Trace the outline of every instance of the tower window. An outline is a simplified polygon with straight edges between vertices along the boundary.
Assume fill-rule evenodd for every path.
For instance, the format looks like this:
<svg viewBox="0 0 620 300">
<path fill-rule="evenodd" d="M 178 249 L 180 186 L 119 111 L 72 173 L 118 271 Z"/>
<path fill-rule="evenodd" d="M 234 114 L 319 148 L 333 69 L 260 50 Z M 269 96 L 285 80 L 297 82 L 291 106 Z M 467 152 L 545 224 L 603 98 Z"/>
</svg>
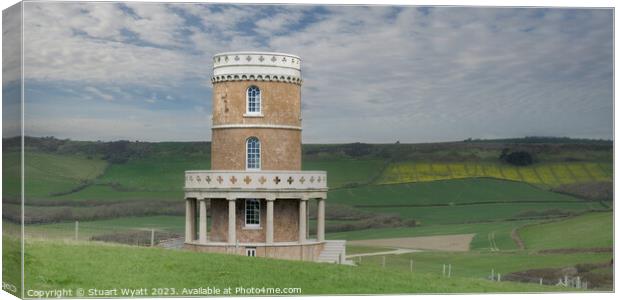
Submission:
<svg viewBox="0 0 620 300">
<path fill-rule="evenodd" d="M 257 199 L 246 199 L 245 204 L 245 223 L 246 227 L 256 227 L 260 226 L 260 201 Z"/>
<path fill-rule="evenodd" d="M 248 88 L 247 93 L 247 113 L 250 114 L 260 114 L 261 110 L 261 92 L 259 88 L 255 86 L 252 86 Z"/>
<path fill-rule="evenodd" d="M 246 145 L 247 157 L 246 168 L 249 169 L 260 169 L 260 143 L 259 139 L 255 137 L 252 137 L 247 139 Z"/>
</svg>

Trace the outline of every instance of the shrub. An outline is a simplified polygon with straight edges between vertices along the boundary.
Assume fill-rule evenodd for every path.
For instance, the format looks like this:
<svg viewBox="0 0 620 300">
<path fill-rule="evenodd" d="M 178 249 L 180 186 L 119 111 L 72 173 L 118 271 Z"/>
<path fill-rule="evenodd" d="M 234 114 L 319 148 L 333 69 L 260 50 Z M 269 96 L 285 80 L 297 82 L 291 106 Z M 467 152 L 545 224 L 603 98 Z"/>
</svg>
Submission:
<svg viewBox="0 0 620 300">
<path fill-rule="evenodd" d="M 511 152 L 510 153 L 508 149 L 504 149 L 501 154 L 499 158 L 501 160 L 507 163 L 518 166 L 525 166 L 533 164 L 534 161 L 532 156 L 529 152 L 523 151 L 519 151 Z"/>
</svg>

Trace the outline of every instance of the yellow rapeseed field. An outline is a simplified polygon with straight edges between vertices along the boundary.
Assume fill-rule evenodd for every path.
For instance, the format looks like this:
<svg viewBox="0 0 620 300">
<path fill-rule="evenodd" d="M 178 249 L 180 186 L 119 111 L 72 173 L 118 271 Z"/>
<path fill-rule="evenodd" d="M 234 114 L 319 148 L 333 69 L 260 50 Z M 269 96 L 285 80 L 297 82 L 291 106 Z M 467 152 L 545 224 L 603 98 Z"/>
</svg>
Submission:
<svg viewBox="0 0 620 300">
<path fill-rule="evenodd" d="M 612 181 L 610 167 L 600 163 L 584 162 L 546 163 L 523 167 L 512 166 L 505 164 L 482 162 L 418 162 L 408 161 L 390 164 L 379 178 L 378 183 L 385 184 L 417 182 L 478 177 L 486 177 L 525 182 L 536 185 L 550 187 L 578 182 L 603 181 Z"/>
</svg>

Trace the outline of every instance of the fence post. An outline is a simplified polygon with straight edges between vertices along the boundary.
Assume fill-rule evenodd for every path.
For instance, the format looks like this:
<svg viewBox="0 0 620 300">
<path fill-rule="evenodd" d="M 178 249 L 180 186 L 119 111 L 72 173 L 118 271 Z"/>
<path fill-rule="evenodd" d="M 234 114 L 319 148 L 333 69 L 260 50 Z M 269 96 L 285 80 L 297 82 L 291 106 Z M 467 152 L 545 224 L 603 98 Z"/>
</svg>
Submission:
<svg viewBox="0 0 620 300">
<path fill-rule="evenodd" d="M 413 272 L 413 261 L 411 258 L 410 263 L 410 272 Z"/>
<path fill-rule="evenodd" d="M 445 277 L 446 270 L 446 266 L 447 265 L 443 264 L 442 273 L 442 277 Z"/>
<path fill-rule="evenodd" d="M 566 276 L 565 274 L 564 279 L 565 287 L 569 287 L 568 278 L 567 274 Z"/>
<path fill-rule="evenodd" d="M 382 256 L 382 267 L 385 268 L 385 264 L 386 260 L 385 256 Z"/>
<path fill-rule="evenodd" d="M 580 276 L 577 276 L 576 281 L 576 288 L 581 289 L 581 283 Z"/>
<path fill-rule="evenodd" d="M 495 279 L 494 269 L 492 267 L 491 272 L 491 280 L 494 281 Z"/>
<path fill-rule="evenodd" d="M 540 278 L 539 281 L 539 285 L 543 285 L 543 278 Z"/>
<path fill-rule="evenodd" d="M 497 273 L 497 281 L 500 282 L 501 282 L 501 274 L 499 273 Z"/>
<path fill-rule="evenodd" d="M 151 229 L 151 247 L 154 247 L 155 243 L 155 233 L 154 229 Z"/>
<path fill-rule="evenodd" d="M 452 277 L 451 276 L 451 264 L 449 264 L 448 267 L 448 278 Z"/>
<path fill-rule="evenodd" d="M 79 233 L 79 221 L 76 220 L 75 223 L 75 240 L 78 241 Z"/>
<path fill-rule="evenodd" d="M 588 287 L 588 281 L 584 281 L 584 289 L 587 289 Z"/>
</svg>

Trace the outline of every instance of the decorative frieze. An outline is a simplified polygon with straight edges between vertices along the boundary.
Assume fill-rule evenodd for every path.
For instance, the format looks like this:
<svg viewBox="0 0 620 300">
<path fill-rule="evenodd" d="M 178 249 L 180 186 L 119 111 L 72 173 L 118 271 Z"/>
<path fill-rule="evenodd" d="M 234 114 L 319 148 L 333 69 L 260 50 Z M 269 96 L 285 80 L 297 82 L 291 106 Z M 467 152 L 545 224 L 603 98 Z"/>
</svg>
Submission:
<svg viewBox="0 0 620 300">
<path fill-rule="evenodd" d="M 207 170 L 203 171 L 185 171 L 185 189 L 204 189 L 211 190 L 224 189 L 247 190 L 327 190 L 327 176 L 325 171 L 232 171 Z"/>
<path fill-rule="evenodd" d="M 301 60 L 298 56 L 282 53 L 260 52 L 229 52 L 216 54 L 213 59 L 213 76 L 211 79 L 212 83 L 228 81 L 242 81 L 246 80 L 265 81 L 273 81 L 291 83 L 300 85 L 302 83 L 301 74 Z"/>
<path fill-rule="evenodd" d="M 271 81 L 291 83 L 301 85 L 302 83 L 302 79 L 294 76 L 289 76 L 270 74 L 226 74 L 224 75 L 215 76 L 211 78 L 211 82 L 214 83 L 229 81 L 243 81 L 247 80 L 256 81 Z"/>
</svg>

